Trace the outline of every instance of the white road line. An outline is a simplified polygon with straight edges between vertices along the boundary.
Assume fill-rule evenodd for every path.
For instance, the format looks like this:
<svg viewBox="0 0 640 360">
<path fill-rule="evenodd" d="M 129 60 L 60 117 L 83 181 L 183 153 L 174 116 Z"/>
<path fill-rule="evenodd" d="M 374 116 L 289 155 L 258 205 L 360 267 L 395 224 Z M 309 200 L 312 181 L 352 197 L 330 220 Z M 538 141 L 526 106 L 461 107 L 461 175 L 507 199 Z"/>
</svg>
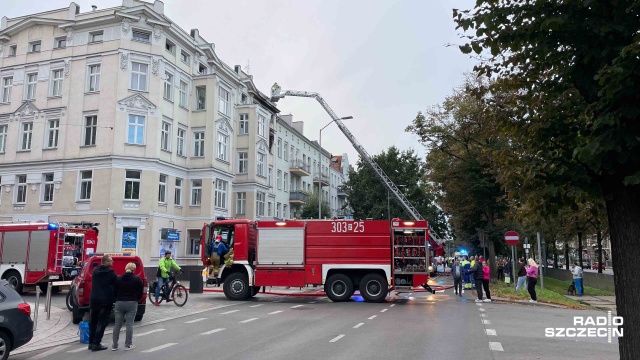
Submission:
<svg viewBox="0 0 640 360">
<path fill-rule="evenodd" d="M 305 305 L 294 305 L 296 306 L 294 306 L 289 307 L 293 309 L 302 307 Z"/>
<path fill-rule="evenodd" d="M 312 301 L 308 302 L 310 304 L 314 304 L 318 302 L 316 301 Z"/>
<path fill-rule="evenodd" d="M 242 323 L 246 323 L 257 320 L 260 318 L 252 318 L 238 322 L 239 323 L 244 324 Z"/>
<path fill-rule="evenodd" d="M 479 308 L 477 309 L 481 312 L 485 312 L 487 310 L 483 308 Z"/>
<path fill-rule="evenodd" d="M 271 302 L 275 303 L 279 303 L 283 301 L 281 300 L 276 300 Z"/>
<path fill-rule="evenodd" d="M 185 324 L 189 324 L 194 323 L 205 320 L 207 320 L 207 318 L 197 318 L 199 319 L 195 319 L 190 321 L 186 321 Z"/>
<path fill-rule="evenodd" d="M 278 310 L 280 311 L 274 311 L 267 314 L 271 315 L 276 314 L 283 312 L 282 310 Z"/>
<path fill-rule="evenodd" d="M 502 346 L 500 342 L 489 342 L 490 350 L 495 351 L 504 351 Z"/>
<path fill-rule="evenodd" d="M 396 304 L 392 304 L 388 307 L 394 307 L 395 305 Z"/>
<path fill-rule="evenodd" d="M 487 317 L 487 314 L 485 313 L 481 313 L 480 316 L 483 317 Z"/>
<path fill-rule="evenodd" d="M 490 325 L 491 324 L 490 320 L 482 319 L 482 323 L 486 325 Z"/>
<path fill-rule="evenodd" d="M 345 336 L 346 335 L 342 334 L 338 336 L 329 341 L 330 342 L 335 342 L 339 340 Z"/>
<path fill-rule="evenodd" d="M 483 304 L 477 303 L 476 304 L 476 305 L 481 307 L 482 305 Z"/>
<path fill-rule="evenodd" d="M 232 310 L 225 312 L 219 314 L 224 315 L 234 313 L 240 311 L 238 310 Z"/>
<path fill-rule="evenodd" d="M 219 328 L 212 330 L 202 333 L 202 335 L 208 335 L 222 331 L 226 330 L 226 328 Z"/>
<path fill-rule="evenodd" d="M 169 343 L 156 347 L 146 350 L 140 352 L 144 353 L 148 353 L 153 352 L 167 348 L 178 344 L 176 343 Z"/>
<path fill-rule="evenodd" d="M 32 357 L 28 358 L 28 360 L 35 360 L 42 359 L 49 356 L 54 354 L 62 350 L 71 346 L 70 344 L 68 345 L 62 345 L 51 349 L 42 353 L 36 355 Z"/>
<path fill-rule="evenodd" d="M 134 334 L 134 336 L 139 337 L 139 336 L 143 336 L 154 333 L 163 331 L 166 329 L 157 329 L 142 333 Z"/>
<path fill-rule="evenodd" d="M 364 325 L 364 323 L 360 323 L 356 325 L 352 328 L 358 328 L 363 325 Z"/>
<path fill-rule="evenodd" d="M 385 312 L 389 309 L 383 309 L 379 312 Z"/>
<path fill-rule="evenodd" d="M 494 329 L 485 329 L 486 333 L 486 335 L 491 336 L 497 336 L 496 330 Z"/>
<path fill-rule="evenodd" d="M 378 316 L 376 315 L 374 315 L 368 318 L 369 319 L 373 319 Z"/>
<path fill-rule="evenodd" d="M 83 347 L 76 349 L 68 351 L 66 352 L 71 353 L 77 353 L 88 349 L 88 346 L 83 346 Z"/>
<path fill-rule="evenodd" d="M 249 307 L 253 308 L 262 306 L 265 304 L 259 304 L 257 305 L 253 305 Z"/>
</svg>

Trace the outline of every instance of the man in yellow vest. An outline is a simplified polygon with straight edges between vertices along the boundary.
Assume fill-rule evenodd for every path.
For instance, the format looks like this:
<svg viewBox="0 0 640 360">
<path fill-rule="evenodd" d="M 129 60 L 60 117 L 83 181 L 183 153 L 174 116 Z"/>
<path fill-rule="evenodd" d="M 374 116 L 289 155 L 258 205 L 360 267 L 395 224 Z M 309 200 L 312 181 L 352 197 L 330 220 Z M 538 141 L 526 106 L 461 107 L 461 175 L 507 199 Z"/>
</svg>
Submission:
<svg viewBox="0 0 640 360">
<path fill-rule="evenodd" d="M 475 288 L 475 278 L 472 274 L 470 277 L 470 281 L 469 286 L 468 288 L 473 289 Z M 473 269 L 476 261 L 474 256 L 471 256 L 470 261 L 470 268 Z"/>
</svg>

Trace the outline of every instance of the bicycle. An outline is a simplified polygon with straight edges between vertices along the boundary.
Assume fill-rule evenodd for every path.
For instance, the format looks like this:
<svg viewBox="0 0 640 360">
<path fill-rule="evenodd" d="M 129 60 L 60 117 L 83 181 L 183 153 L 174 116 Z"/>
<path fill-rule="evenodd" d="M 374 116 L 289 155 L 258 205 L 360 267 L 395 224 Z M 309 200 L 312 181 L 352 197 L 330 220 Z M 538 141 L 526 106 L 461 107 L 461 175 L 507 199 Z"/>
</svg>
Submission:
<svg viewBox="0 0 640 360">
<path fill-rule="evenodd" d="M 166 284 L 163 283 L 160 291 L 160 295 L 158 299 L 158 304 L 165 300 L 168 302 L 170 300 L 165 298 L 165 293 L 171 294 L 170 297 L 176 306 L 181 307 L 185 305 L 188 299 L 188 293 L 186 289 L 180 282 L 176 280 L 174 272 L 169 272 L 169 282 Z M 149 288 L 148 295 L 149 302 L 155 303 L 155 291 L 158 284 L 155 280 Z M 168 291 L 165 292 L 165 289 L 168 284 L 169 288 Z"/>
</svg>

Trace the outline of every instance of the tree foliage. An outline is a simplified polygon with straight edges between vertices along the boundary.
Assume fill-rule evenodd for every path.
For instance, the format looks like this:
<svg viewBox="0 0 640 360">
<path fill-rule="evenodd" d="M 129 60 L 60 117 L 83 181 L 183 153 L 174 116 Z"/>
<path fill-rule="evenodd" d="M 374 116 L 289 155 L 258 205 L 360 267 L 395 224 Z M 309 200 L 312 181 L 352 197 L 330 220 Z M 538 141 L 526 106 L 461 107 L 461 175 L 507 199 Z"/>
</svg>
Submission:
<svg viewBox="0 0 640 360">
<path fill-rule="evenodd" d="M 300 217 L 304 219 L 318 219 L 318 209 L 319 211 L 318 203 L 319 199 L 316 191 L 310 194 L 302 209 Z M 322 218 L 329 218 L 331 215 L 330 207 L 327 201 L 323 199 L 321 210 L 322 214 Z"/>
</svg>

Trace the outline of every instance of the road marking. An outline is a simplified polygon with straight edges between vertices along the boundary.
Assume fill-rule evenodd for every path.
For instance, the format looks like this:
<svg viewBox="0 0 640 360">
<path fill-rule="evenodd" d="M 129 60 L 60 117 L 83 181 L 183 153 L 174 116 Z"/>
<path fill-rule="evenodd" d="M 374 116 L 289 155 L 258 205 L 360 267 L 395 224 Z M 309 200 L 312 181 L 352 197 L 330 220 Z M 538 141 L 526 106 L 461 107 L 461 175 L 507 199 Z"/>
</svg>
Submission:
<svg viewBox="0 0 640 360">
<path fill-rule="evenodd" d="M 167 348 L 178 344 L 176 343 L 169 343 L 156 347 L 147 350 L 141 351 L 144 353 L 148 353 L 153 352 Z"/>
<path fill-rule="evenodd" d="M 303 307 L 305 305 L 294 305 L 296 306 L 291 306 L 292 309 L 299 308 L 299 307 Z"/>
<path fill-rule="evenodd" d="M 316 301 L 312 301 L 308 302 L 310 304 L 314 304 L 318 302 Z"/>
<path fill-rule="evenodd" d="M 87 350 L 88 348 L 87 346 L 83 346 L 83 347 L 76 349 L 68 351 L 66 352 L 71 353 L 76 353 L 80 352 L 84 350 Z"/>
<path fill-rule="evenodd" d="M 477 303 L 476 304 L 476 305 L 481 307 L 482 305 L 483 304 Z"/>
<path fill-rule="evenodd" d="M 376 315 L 374 315 L 368 318 L 369 319 L 373 319 L 378 316 Z"/>
<path fill-rule="evenodd" d="M 385 312 L 389 309 L 383 309 L 379 312 Z"/>
<path fill-rule="evenodd" d="M 477 309 L 481 312 L 485 312 L 487 310 L 483 308 L 479 308 Z"/>
<path fill-rule="evenodd" d="M 254 305 L 250 306 L 251 308 L 260 307 L 258 306 L 262 306 L 265 304 L 257 304 L 259 305 Z"/>
<path fill-rule="evenodd" d="M 212 330 L 202 333 L 202 335 L 208 335 L 222 331 L 226 330 L 226 328 L 219 328 Z"/>
<path fill-rule="evenodd" d="M 489 342 L 490 350 L 495 351 L 504 351 L 502 346 L 500 342 Z"/>
<path fill-rule="evenodd" d="M 282 310 L 278 310 L 280 311 L 274 311 L 267 314 L 271 315 L 276 314 L 283 312 Z"/>
<path fill-rule="evenodd" d="M 413 293 L 409 293 L 407 296 L 411 296 Z"/>
<path fill-rule="evenodd" d="M 62 346 L 55 347 L 49 350 L 42 353 L 36 355 L 32 357 L 28 358 L 28 360 L 36 360 L 44 358 L 54 354 L 62 350 L 71 346 L 72 345 L 60 345 Z"/>
<path fill-rule="evenodd" d="M 388 307 L 394 307 L 395 305 L 396 304 L 392 304 Z"/>
<path fill-rule="evenodd" d="M 185 324 L 189 324 L 194 323 L 205 320 L 207 320 L 207 318 L 197 318 L 199 319 L 195 319 L 190 321 L 185 322 Z"/>
<path fill-rule="evenodd" d="M 497 336 L 496 330 L 494 329 L 485 329 L 486 333 L 486 335 L 491 336 Z"/>
<path fill-rule="evenodd" d="M 364 323 L 360 323 L 356 325 L 352 328 L 358 328 L 363 325 L 364 325 Z"/>
<path fill-rule="evenodd" d="M 487 314 L 485 313 L 481 313 L 480 316 L 483 317 L 487 317 Z"/>
<path fill-rule="evenodd" d="M 157 332 L 160 332 L 166 330 L 164 329 L 156 329 L 147 332 L 136 334 L 134 334 L 134 336 L 139 337 L 139 336 L 143 336 Z"/>
<path fill-rule="evenodd" d="M 338 336 L 329 341 L 330 342 L 335 342 L 339 340 L 345 336 L 346 335 L 342 334 Z"/>
<path fill-rule="evenodd" d="M 257 320 L 260 318 L 252 318 L 238 322 L 239 323 L 246 323 Z"/>
<path fill-rule="evenodd" d="M 225 312 L 219 314 L 224 315 L 234 313 L 240 311 L 238 310 L 232 310 Z"/>
<path fill-rule="evenodd" d="M 275 303 L 279 303 L 283 301 L 281 300 L 276 300 L 271 302 Z"/>
<path fill-rule="evenodd" d="M 490 320 L 482 319 L 482 323 L 485 324 L 489 324 L 489 325 L 491 324 Z"/>
</svg>

